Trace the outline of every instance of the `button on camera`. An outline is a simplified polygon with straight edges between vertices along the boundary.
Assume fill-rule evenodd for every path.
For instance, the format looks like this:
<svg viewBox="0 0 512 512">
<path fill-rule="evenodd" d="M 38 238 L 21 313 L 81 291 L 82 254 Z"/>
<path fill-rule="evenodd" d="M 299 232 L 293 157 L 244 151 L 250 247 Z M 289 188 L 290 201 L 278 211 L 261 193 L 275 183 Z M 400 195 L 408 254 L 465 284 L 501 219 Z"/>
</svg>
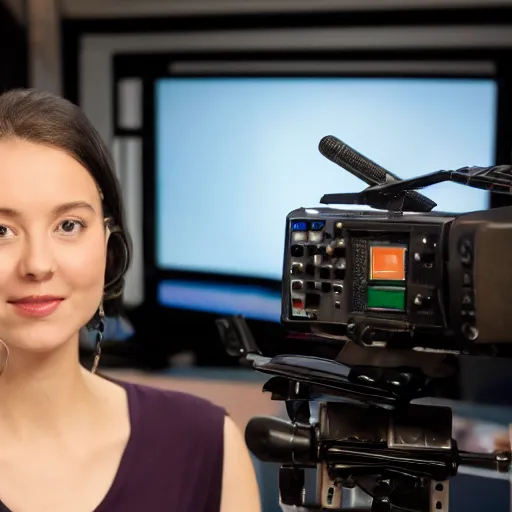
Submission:
<svg viewBox="0 0 512 512">
<path fill-rule="evenodd" d="M 304 269 L 304 267 L 302 263 L 293 263 L 291 268 L 291 272 L 293 275 L 297 275 L 302 273 Z"/>
<path fill-rule="evenodd" d="M 472 245 L 470 241 L 466 239 L 461 241 L 459 245 L 459 252 L 460 260 L 463 265 L 470 265 L 473 260 L 473 249 Z"/>
<path fill-rule="evenodd" d="M 304 247 L 300 245 L 292 245 L 291 248 L 291 255 L 294 257 L 302 257 L 304 253 Z"/>
<path fill-rule="evenodd" d="M 462 296 L 462 304 L 463 308 L 468 309 L 472 309 L 473 305 L 473 295 L 471 291 L 472 290 L 464 290 Z"/>
<path fill-rule="evenodd" d="M 461 330 L 464 337 L 470 341 L 474 341 L 478 338 L 479 334 L 479 332 L 477 328 L 469 323 L 464 323 L 462 326 Z"/>
<path fill-rule="evenodd" d="M 291 284 L 292 290 L 301 290 L 303 287 L 303 282 L 299 280 L 293 280 Z"/>
</svg>

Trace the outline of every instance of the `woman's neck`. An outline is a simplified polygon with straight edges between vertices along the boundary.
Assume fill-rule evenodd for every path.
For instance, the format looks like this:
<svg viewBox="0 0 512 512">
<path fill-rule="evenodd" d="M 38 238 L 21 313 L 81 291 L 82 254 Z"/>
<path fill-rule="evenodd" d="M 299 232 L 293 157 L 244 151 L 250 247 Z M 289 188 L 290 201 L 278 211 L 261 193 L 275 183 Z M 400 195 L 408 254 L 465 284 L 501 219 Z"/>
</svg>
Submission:
<svg viewBox="0 0 512 512">
<path fill-rule="evenodd" d="M 51 353 L 30 353 L 10 350 L 9 360 L 4 372 L 0 377 L 0 433 L 9 434 L 21 438 L 29 437 L 34 431 L 45 432 L 46 436 L 61 436 L 70 427 L 74 428 L 89 415 L 94 403 L 95 377 L 79 365 L 76 343 L 67 343 Z"/>
</svg>

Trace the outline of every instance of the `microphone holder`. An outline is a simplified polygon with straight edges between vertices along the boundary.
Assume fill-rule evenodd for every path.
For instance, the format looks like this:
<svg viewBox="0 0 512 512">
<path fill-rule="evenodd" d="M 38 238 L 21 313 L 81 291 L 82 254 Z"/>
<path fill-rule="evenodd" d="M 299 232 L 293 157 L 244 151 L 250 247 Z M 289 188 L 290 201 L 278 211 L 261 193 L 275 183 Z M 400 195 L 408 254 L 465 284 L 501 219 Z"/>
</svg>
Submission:
<svg viewBox="0 0 512 512">
<path fill-rule="evenodd" d="M 252 418 L 246 428 L 246 441 L 253 454 L 262 461 L 280 463 L 279 479 L 280 501 L 284 512 L 311 512 L 348 510 L 363 512 L 449 512 L 449 481 L 462 465 L 508 473 L 511 462 L 511 452 L 497 452 L 490 454 L 477 454 L 460 451 L 452 437 L 452 410 L 447 407 L 411 402 L 428 396 L 428 388 L 432 378 L 413 365 L 382 367 L 347 365 L 338 361 L 302 355 L 279 355 L 272 358 L 261 356 L 253 339 L 239 339 L 239 350 L 234 350 L 236 339 L 235 332 L 247 335 L 248 329 L 239 327 L 245 323 L 242 316 L 216 321 L 222 340 L 229 330 L 228 345 L 231 353 L 237 353 L 257 371 L 270 375 L 262 390 L 271 393 L 272 399 L 285 402 L 289 420 L 263 417 Z M 305 472 L 315 468 L 317 482 L 315 499 L 311 501 L 305 493 Z M 228 329 L 233 322 L 237 329 Z"/>
<path fill-rule="evenodd" d="M 433 203 L 427 208 L 424 204 L 420 210 L 416 201 L 412 200 L 408 195 L 413 191 L 443 182 L 451 181 L 459 184 L 503 194 L 512 194 L 512 165 L 499 165 L 490 167 L 465 167 L 455 170 L 443 170 L 405 180 L 397 180 L 371 186 L 358 193 L 350 193 L 328 194 L 323 195 L 320 201 L 322 204 L 353 205 L 365 205 L 378 209 L 393 212 L 402 212 L 406 211 L 419 213 L 429 211 L 437 205 Z"/>
<path fill-rule="evenodd" d="M 332 135 L 327 135 L 320 140 L 318 148 L 321 154 L 333 162 L 357 177 L 370 186 L 378 185 L 392 181 L 401 180 L 398 176 L 389 171 L 360 153 Z M 398 203 L 400 211 L 430 212 L 437 204 L 427 197 L 422 195 L 414 190 L 403 192 Z M 348 204 L 353 204 L 353 200 L 346 197 L 340 201 L 349 200 Z M 367 204 L 364 202 L 357 202 L 355 204 Z M 332 201 L 337 202 L 337 198 Z"/>
</svg>

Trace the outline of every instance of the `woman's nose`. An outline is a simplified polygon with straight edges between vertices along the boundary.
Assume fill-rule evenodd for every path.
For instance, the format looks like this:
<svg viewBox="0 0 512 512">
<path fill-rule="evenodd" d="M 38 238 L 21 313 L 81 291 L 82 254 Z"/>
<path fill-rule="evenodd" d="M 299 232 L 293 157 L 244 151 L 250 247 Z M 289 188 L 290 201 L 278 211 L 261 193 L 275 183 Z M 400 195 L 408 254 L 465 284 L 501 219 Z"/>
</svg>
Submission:
<svg viewBox="0 0 512 512">
<path fill-rule="evenodd" d="M 51 238 L 44 236 L 31 237 L 26 240 L 20 262 L 20 272 L 23 278 L 38 281 L 44 281 L 50 278 L 54 272 L 54 256 Z"/>
</svg>

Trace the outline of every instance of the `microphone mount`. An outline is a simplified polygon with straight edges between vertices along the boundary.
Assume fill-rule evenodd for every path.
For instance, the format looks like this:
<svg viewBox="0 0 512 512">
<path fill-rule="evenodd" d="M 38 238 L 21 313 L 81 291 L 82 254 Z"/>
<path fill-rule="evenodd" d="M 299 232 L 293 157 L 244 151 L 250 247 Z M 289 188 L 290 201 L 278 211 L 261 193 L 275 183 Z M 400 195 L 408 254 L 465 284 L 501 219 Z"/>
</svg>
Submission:
<svg viewBox="0 0 512 512">
<path fill-rule="evenodd" d="M 319 144 L 319 150 L 327 158 L 365 181 L 370 186 L 358 193 L 344 193 L 326 194 L 320 199 L 321 204 L 336 205 L 362 205 L 391 212 L 412 212 L 419 213 L 431 211 L 437 204 L 425 196 L 418 193 L 417 189 L 425 188 L 438 183 L 451 181 L 463 185 L 504 194 L 512 194 L 512 165 L 499 165 L 488 167 L 463 167 L 456 170 L 442 170 L 405 180 L 402 180 L 371 161 L 335 137 L 330 135 L 323 138 Z"/>
</svg>

